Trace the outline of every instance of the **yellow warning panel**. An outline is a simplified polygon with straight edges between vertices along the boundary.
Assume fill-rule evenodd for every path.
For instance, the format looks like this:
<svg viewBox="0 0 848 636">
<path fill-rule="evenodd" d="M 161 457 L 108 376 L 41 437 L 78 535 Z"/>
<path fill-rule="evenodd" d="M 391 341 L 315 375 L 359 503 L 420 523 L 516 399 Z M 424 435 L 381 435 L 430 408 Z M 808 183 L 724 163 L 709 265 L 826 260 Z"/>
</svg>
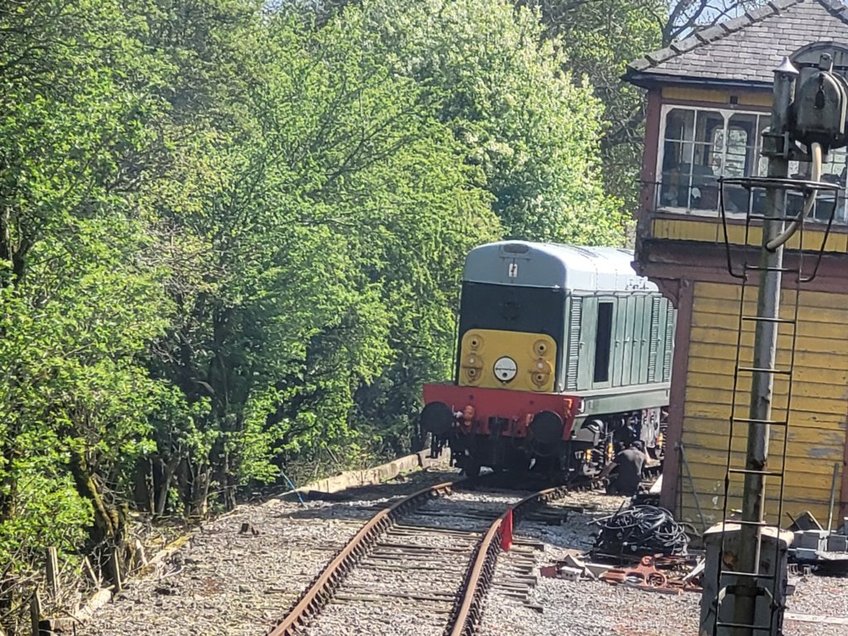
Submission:
<svg viewBox="0 0 848 636">
<path fill-rule="evenodd" d="M 553 392 L 555 373 L 557 343 L 549 335 L 509 331 L 473 329 L 464 334 L 461 342 L 459 386 L 470 386 L 540 392 Z"/>
</svg>

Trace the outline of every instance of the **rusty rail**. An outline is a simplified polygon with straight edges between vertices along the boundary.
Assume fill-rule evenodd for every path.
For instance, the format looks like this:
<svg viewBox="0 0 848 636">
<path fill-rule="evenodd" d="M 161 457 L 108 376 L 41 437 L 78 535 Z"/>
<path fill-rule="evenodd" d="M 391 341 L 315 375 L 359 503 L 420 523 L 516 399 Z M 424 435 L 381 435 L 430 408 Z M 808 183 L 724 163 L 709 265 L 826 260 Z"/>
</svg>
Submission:
<svg viewBox="0 0 848 636">
<path fill-rule="evenodd" d="M 573 489 L 566 486 L 560 486 L 543 490 L 527 497 L 515 504 L 500 517 L 494 521 L 478 545 L 475 557 L 467 573 L 463 588 L 465 592 L 455 608 L 454 612 L 444 636 L 474 636 L 480 624 L 485 597 L 493 580 L 502 533 L 502 524 L 511 511 L 514 525 L 518 523 L 526 512 L 536 506 L 560 498 Z"/>
<path fill-rule="evenodd" d="M 318 576 L 314 580 L 311 586 L 304 592 L 285 618 L 270 632 L 267 636 L 291 636 L 312 617 L 321 611 L 331 598 L 333 594 L 350 571 L 375 543 L 383 532 L 387 530 L 399 515 L 411 508 L 420 506 L 431 498 L 450 493 L 452 488 L 463 480 L 441 483 L 421 490 L 376 513 L 339 552 Z"/>
</svg>

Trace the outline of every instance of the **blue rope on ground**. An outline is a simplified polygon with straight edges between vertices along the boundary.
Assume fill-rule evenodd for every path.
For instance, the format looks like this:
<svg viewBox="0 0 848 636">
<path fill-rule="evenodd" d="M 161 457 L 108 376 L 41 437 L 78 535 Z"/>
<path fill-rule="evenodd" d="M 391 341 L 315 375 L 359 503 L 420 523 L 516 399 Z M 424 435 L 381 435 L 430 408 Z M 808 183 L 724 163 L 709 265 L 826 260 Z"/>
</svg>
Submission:
<svg viewBox="0 0 848 636">
<path fill-rule="evenodd" d="M 289 486 L 295 493 L 298 499 L 301 506 L 305 506 L 305 503 L 295 485 L 292 481 L 286 474 L 281 471 L 283 477 Z"/>
</svg>

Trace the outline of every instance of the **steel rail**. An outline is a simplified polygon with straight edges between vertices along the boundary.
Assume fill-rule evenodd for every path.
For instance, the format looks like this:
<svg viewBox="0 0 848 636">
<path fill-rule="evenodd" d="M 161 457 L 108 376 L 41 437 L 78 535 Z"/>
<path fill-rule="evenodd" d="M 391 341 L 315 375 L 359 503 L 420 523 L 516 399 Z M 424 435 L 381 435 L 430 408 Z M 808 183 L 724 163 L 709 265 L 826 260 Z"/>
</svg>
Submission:
<svg viewBox="0 0 848 636">
<path fill-rule="evenodd" d="M 465 479 L 442 483 L 420 490 L 382 510 L 373 516 L 339 552 L 315 579 L 310 587 L 304 592 L 285 618 L 269 632 L 267 636 L 293 636 L 297 630 L 323 609 L 346 576 L 402 512 L 421 505 L 431 498 L 450 493 L 453 488 Z"/>
<path fill-rule="evenodd" d="M 478 545 L 475 556 L 465 578 L 463 596 L 455 606 L 452 618 L 445 632 L 445 636 L 474 636 L 481 622 L 483 607 L 486 595 L 493 581 L 497 559 L 499 552 L 504 522 L 511 511 L 513 518 L 513 526 L 517 525 L 525 513 L 533 507 L 558 499 L 575 490 L 565 485 L 540 491 L 523 499 L 509 508 L 504 514 L 494 521 Z"/>
</svg>

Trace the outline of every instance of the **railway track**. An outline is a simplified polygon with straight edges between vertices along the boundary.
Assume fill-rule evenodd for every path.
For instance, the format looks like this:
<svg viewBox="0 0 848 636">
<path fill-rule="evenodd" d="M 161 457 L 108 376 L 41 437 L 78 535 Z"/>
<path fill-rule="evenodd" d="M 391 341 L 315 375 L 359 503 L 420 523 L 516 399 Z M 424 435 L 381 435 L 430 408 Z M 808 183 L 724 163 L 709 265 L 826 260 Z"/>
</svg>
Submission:
<svg viewBox="0 0 848 636">
<path fill-rule="evenodd" d="M 478 628 L 487 591 L 492 582 L 503 533 L 510 523 L 516 523 L 535 507 L 565 494 L 566 487 L 546 489 L 522 498 L 514 492 L 464 491 L 472 482 L 460 480 L 426 488 L 400 500 L 375 514 L 325 568 L 284 619 L 270 632 L 269 636 L 320 636 L 349 633 L 387 634 L 413 633 L 452 636 L 471 636 Z"/>
</svg>

